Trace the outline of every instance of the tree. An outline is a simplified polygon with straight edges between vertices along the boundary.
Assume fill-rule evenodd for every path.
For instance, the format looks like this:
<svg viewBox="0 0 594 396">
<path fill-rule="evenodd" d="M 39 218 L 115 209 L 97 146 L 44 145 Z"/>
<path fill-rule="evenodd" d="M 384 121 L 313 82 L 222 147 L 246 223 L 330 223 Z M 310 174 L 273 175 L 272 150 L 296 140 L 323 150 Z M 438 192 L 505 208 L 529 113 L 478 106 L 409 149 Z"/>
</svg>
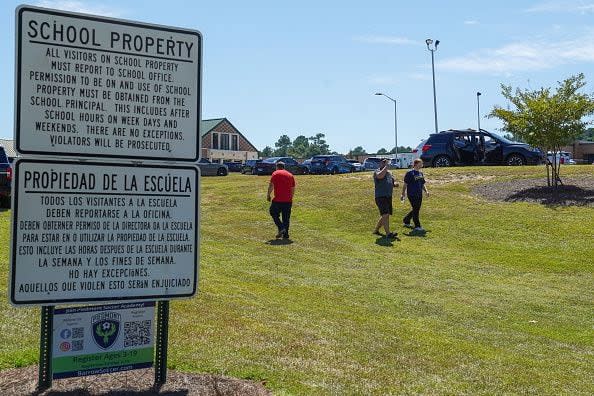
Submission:
<svg viewBox="0 0 594 396">
<path fill-rule="evenodd" d="M 580 140 L 588 141 L 590 142 L 594 142 L 594 128 L 589 128 L 584 131 L 584 133 L 580 136 Z"/>
<path fill-rule="evenodd" d="M 270 157 L 273 155 L 273 149 L 269 146 L 267 146 L 261 151 L 260 156 L 261 157 L 265 158 Z"/>
<path fill-rule="evenodd" d="M 502 120 L 504 124 L 504 130 L 533 146 L 541 148 L 545 152 L 551 151 L 553 160 L 551 164 L 551 174 L 549 178 L 549 169 L 547 165 L 547 181 L 549 185 L 557 186 L 560 179 L 559 174 L 560 166 L 557 162 L 557 154 L 563 146 L 569 144 L 583 133 L 587 125 L 592 122 L 582 121 L 585 117 L 594 114 L 594 96 L 577 92 L 586 85 L 584 74 L 580 73 L 576 76 L 572 76 L 562 82 L 558 82 L 558 86 L 554 92 L 549 88 L 544 88 L 534 91 L 517 89 L 513 92 L 511 86 L 501 85 L 502 95 L 511 102 L 512 107 L 506 109 L 496 105 L 488 116 Z"/>
<path fill-rule="evenodd" d="M 291 146 L 291 139 L 286 135 L 281 135 L 278 140 L 275 144 L 276 149 L 274 151 L 274 156 L 286 156 L 288 155 L 288 151 Z"/>
<path fill-rule="evenodd" d="M 398 153 L 410 153 L 412 152 L 412 148 L 408 146 L 399 146 L 398 149 Z M 389 153 L 392 154 L 393 154 L 396 152 L 395 149 L 396 148 L 392 148 Z"/>
<path fill-rule="evenodd" d="M 314 136 L 308 138 L 311 143 L 310 143 L 308 151 L 308 157 L 316 155 L 321 155 L 330 153 L 329 146 L 325 140 L 325 134 L 319 133 Z"/>
<path fill-rule="evenodd" d="M 308 149 L 309 151 L 309 141 L 307 137 L 300 135 L 295 138 L 292 145 L 288 150 L 288 155 L 297 158 L 305 158 L 309 155 Z"/>
<path fill-rule="evenodd" d="M 348 157 L 352 157 L 356 156 L 363 155 L 367 154 L 365 150 L 362 146 L 358 146 L 353 149 L 350 150 L 347 155 Z"/>
<path fill-rule="evenodd" d="M 377 152 L 376 154 L 380 155 L 384 155 L 389 153 L 388 152 L 385 148 L 380 148 Z"/>
</svg>

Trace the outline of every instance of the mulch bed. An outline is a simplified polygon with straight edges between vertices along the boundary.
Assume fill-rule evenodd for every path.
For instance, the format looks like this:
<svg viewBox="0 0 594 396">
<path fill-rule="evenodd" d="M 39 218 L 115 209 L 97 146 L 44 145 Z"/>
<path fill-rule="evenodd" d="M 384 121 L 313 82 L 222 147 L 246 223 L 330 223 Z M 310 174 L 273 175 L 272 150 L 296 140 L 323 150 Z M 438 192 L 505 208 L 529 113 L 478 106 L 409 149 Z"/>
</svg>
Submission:
<svg viewBox="0 0 594 396">
<path fill-rule="evenodd" d="M 564 185 L 559 185 L 557 189 L 547 186 L 546 178 L 538 179 L 518 179 L 509 181 L 492 183 L 475 186 L 472 192 L 490 200 L 510 202 L 529 202 L 538 203 L 549 206 L 594 206 L 594 177 L 584 177 L 582 178 L 562 178 Z"/>
<path fill-rule="evenodd" d="M 268 396 L 272 394 L 261 384 L 253 382 L 216 375 L 183 373 L 168 369 L 167 383 L 159 389 L 153 389 L 154 373 L 153 369 L 146 369 L 130 371 L 113 374 L 99 375 L 58 380 L 54 380 L 52 389 L 40 393 L 36 392 L 37 378 L 37 366 L 28 366 L 30 367 L 0 371 L 0 395 L 32 395 L 55 396 L 59 395 L 78 396 L 92 396 L 96 395 L 111 396 L 121 396 L 125 395 L 144 396 L 160 395 L 175 396 L 191 396 L 195 395 L 216 396 Z"/>
</svg>

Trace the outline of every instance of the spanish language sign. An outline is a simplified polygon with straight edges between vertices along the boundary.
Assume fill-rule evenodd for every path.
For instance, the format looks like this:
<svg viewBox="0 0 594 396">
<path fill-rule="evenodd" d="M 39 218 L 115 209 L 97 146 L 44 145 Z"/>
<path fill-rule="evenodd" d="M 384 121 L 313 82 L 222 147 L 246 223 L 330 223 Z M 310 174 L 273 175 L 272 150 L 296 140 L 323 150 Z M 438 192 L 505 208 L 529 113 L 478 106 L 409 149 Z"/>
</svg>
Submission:
<svg viewBox="0 0 594 396">
<path fill-rule="evenodd" d="M 25 154 L 51 154 L 69 156 L 83 156 L 196 161 L 200 153 L 199 126 L 202 40 L 199 32 L 195 31 L 23 6 L 17 9 L 16 62 L 16 150 Z"/>
<path fill-rule="evenodd" d="M 11 300 L 13 304 L 45 304 L 119 300 L 162 299 L 192 296 L 196 293 L 198 260 L 198 168 L 193 166 L 126 165 L 23 159 L 16 162 L 15 168 L 11 258 Z"/>
<path fill-rule="evenodd" d="M 153 328 L 154 310 L 154 302 L 135 303 L 56 309 L 54 313 L 53 332 L 52 370 L 54 379 L 109 373 L 151 367 L 153 363 L 154 332 Z"/>
</svg>

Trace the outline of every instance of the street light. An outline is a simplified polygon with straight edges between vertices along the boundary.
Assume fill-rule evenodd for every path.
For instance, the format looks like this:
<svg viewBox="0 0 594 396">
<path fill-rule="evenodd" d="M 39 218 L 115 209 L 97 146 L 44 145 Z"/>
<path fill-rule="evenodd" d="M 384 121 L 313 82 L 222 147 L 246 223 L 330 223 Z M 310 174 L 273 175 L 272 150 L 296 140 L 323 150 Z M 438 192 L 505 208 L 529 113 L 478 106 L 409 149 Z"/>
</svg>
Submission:
<svg viewBox="0 0 594 396">
<path fill-rule="evenodd" d="M 431 39 L 426 39 L 427 48 L 431 53 L 432 68 L 433 82 L 433 88 L 434 110 L 435 133 L 439 132 L 438 131 L 437 112 L 436 101 L 436 89 L 435 82 L 434 59 L 434 53 L 437 49 L 440 42 L 439 40 L 435 40 L 435 42 Z M 434 43 L 433 47 L 430 46 Z"/>
<path fill-rule="evenodd" d="M 394 103 L 394 119 L 395 149 L 395 158 L 397 158 L 398 151 L 397 134 L 397 104 L 396 100 L 385 94 L 381 93 L 375 93 L 376 94 L 374 95 L 383 96 L 390 100 Z"/>
<path fill-rule="evenodd" d="M 477 92 L 476 94 L 477 98 L 477 116 L 478 130 L 480 133 L 481 128 L 480 127 L 480 100 L 481 92 Z"/>
</svg>

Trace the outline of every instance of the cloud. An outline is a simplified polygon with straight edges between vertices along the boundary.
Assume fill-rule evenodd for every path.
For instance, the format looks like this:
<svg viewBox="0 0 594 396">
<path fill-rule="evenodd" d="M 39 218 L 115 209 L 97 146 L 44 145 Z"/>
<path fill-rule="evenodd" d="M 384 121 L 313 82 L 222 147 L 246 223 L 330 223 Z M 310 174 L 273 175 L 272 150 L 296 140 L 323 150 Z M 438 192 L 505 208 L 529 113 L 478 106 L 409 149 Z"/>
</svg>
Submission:
<svg viewBox="0 0 594 396">
<path fill-rule="evenodd" d="M 88 14 L 98 15 L 112 17 L 117 17 L 122 15 L 123 11 L 118 9 L 110 8 L 80 1 L 70 0 L 43 0 L 38 2 L 34 5 L 41 7 Z"/>
<path fill-rule="evenodd" d="M 377 44 L 405 45 L 416 45 L 420 43 L 416 41 L 408 38 L 403 37 L 389 36 L 379 36 L 370 35 L 366 36 L 359 36 L 354 38 L 354 41 L 366 43 Z"/>
<path fill-rule="evenodd" d="M 551 12 L 555 13 L 560 12 L 579 13 L 584 14 L 590 13 L 594 13 L 594 1 L 572 0 L 565 0 L 561 1 L 557 0 L 555 1 L 549 1 L 538 3 L 524 11 L 533 13 L 544 12 Z"/>
<path fill-rule="evenodd" d="M 533 71 L 551 69 L 565 64 L 588 63 L 594 63 L 594 32 L 577 39 L 555 42 L 541 40 L 512 43 L 499 48 L 482 50 L 470 53 L 464 56 L 446 59 L 437 63 L 437 68 L 454 71 L 499 74 L 506 74 L 514 72 Z"/>
<path fill-rule="evenodd" d="M 467 25 L 478 25 L 479 23 L 478 21 L 474 20 L 468 20 L 464 21 L 464 24 Z"/>
</svg>

